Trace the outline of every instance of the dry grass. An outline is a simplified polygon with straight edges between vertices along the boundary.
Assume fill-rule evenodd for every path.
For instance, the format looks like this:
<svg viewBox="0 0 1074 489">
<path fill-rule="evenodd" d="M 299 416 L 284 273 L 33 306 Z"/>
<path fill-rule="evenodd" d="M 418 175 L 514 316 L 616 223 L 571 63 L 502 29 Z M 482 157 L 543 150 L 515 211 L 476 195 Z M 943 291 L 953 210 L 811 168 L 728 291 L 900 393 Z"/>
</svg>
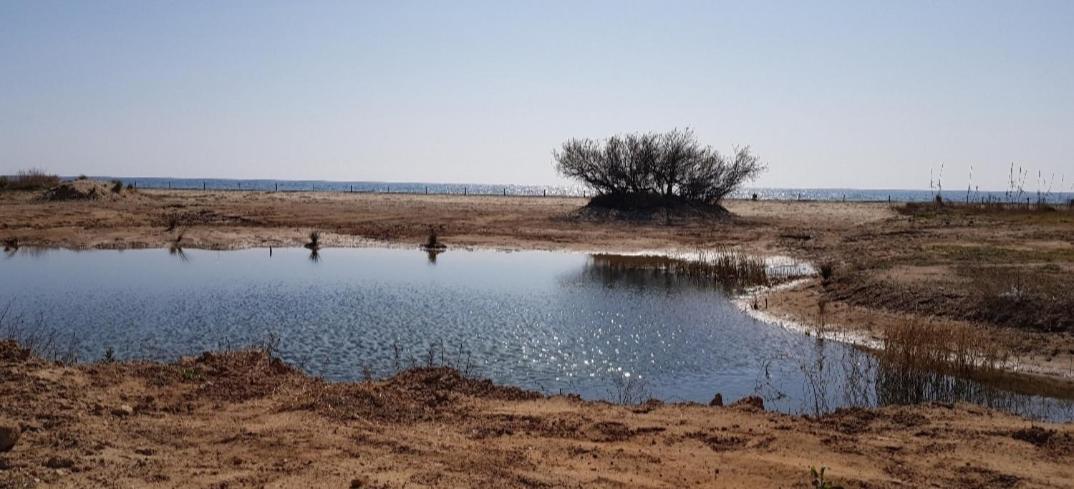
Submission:
<svg viewBox="0 0 1074 489">
<path fill-rule="evenodd" d="M 958 269 L 959 275 L 970 279 L 970 296 L 975 306 L 971 311 L 971 316 L 975 319 L 999 325 L 1032 329 L 1047 332 L 1074 331 L 1074 291 L 1069 286 L 1069 280 L 1061 273 L 1048 272 L 1044 267 L 972 266 Z"/>
<path fill-rule="evenodd" d="M 1041 201 L 1035 202 L 1009 202 L 993 201 L 961 203 L 952 201 L 945 201 L 941 204 L 932 202 L 926 203 L 910 202 L 900 206 L 895 206 L 894 210 L 900 214 L 917 217 L 932 217 L 948 215 L 984 216 L 988 215 L 1007 216 L 1020 216 L 1032 214 L 1045 214 L 1074 211 L 1074 199 L 1066 205 Z"/>
<path fill-rule="evenodd" d="M 924 321 L 908 321 L 887 329 L 885 333 L 884 348 L 878 354 L 882 359 L 913 370 L 953 373 L 964 375 L 997 370 L 1007 362 L 1009 355 L 996 341 L 982 334 L 980 329 L 971 326 L 947 324 L 942 325 Z"/>
<path fill-rule="evenodd" d="M 0 190 L 41 190 L 51 188 L 59 184 L 60 180 L 58 176 L 46 172 L 40 169 L 19 170 L 13 177 L 3 177 L 0 181 Z"/>
<path fill-rule="evenodd" d="M 768 275 L 765 260 L 760 257 L 743 253 L 731 248 L 711 251 L 701 251 L 697 260 L 690 260 L 654 255 L 626 255 L 596 254 L 592 256 L 594 265 L 602 268 L 614 270 L 659 270 L 664 272 L 731 289 L 736 289 L 764 285 L 770 285 L 772 281 Z"/>
</svg>

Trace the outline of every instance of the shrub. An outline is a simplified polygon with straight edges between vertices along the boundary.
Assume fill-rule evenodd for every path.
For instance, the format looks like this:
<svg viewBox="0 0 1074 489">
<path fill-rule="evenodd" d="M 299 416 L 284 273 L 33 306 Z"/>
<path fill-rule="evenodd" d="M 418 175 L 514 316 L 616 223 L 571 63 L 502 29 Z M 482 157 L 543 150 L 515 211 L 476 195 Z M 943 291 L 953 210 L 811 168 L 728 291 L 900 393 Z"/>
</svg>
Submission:
<svg viewBox="0 0 1074 489">
<path fill-rule="evenodd" d="M 832 277 L 834 273 L 834 266 L 832 262 L 828 261 L 822 262 L 819 266 L 819 273 L 821 277 L 824 282 L 829 282 Z"/>
<path fill-rule="evenodd" d="M 684 202 L 691 203 L 718 204 L 724 197 L 761 173 L 765 167 L 755 155 L 751 154 L 749 147 L 735 148 L 733 157 L 724 156 L 710 146 L 701 145 L 692 131 L 688 129 L 657 133 L 617 135 L 601 141 L 589 139 L 572 139 L 565 142 L 560 150 L 554 152 L 557 171 L 564 176 L 579 180 L 598 194 L 590 204 L 623 207 L 635 202 L 664 206 Z"/>
<path fill-rule="evenodd" d="M 3 188 L 10 190 L 40 190 L 50 188 L 59 184 L 60 180 L 58 176 L 46 173 L 45 171 L 38 169 L 20 170 L 13 177 L 9 179 L 5 177 Z"/>
<path fill-rule="evenodd" d="M 112 180 L 111 182 L 112 186 L 111 187 L 111 191 L 114 193 L 121 193 L 123 189 L 123 182 L 120 180 Z"/>
</svg>

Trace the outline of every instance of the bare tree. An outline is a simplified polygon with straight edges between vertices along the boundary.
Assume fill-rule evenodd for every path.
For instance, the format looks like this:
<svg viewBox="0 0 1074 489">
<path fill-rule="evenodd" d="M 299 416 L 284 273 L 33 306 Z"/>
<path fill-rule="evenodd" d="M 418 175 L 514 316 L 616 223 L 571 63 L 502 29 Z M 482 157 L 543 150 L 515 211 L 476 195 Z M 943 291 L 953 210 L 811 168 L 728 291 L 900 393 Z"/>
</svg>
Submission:
<svg viewBox="0 0 1074 489">
<path fill-rule="evenodd" d="M 728 158 L 709 146 L 703 146 L 692 131 L 676 129 L 665 133 L 651 133 L 616 135 L 601 141 L 589 139 L 570 139 L 553 153 L 557 169 L 562 175 L 579 180 L 601 196 L 614 196 L 618 202 L 656 201 L 664 205 L 680 202 L 701 203 L 715 205 L 747 181 L 752 180 L 764 170 L 765 166 L 747 147 L 735 148 L 733 157 Z"/>
</svg>

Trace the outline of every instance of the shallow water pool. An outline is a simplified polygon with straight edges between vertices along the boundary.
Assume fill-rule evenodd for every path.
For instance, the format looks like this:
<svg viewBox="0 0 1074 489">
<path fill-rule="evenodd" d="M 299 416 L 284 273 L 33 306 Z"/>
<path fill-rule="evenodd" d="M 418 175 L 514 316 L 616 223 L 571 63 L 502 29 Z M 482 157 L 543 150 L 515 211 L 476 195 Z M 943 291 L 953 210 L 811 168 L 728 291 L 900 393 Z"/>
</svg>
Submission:
<svg viewBox="0 0 1074 489">
<path fill-rule="evenodd" d="M 836 342 L 824 341 L 754 320 L 737 308 L 723 289 L 658 270 L 611 266 L 608 259 L 579 253 L 471 251 L 453 250 L 433 257 L 414 249 L 323 249 L 315 258 L 305 249 L 217 251 L 190 250 L 178 255 L 164 250 L 93 251 L 23 251 L 0 258 L 0 308 L 7 308 L 0 335 L 52 331 L 85 361 L 101 359 L 110 348 L 117 359 L 171 360 L 205 351 L 271 343 L 283 359 L 314 375 L 333 380 L 358 380 L 415 365 L 448 364 L 494 380 L 551 393 L 577 393 L 587 398 L 634 401 L 650 397 L 671 401 L 708 402 L 718 391 L 728 401 L 755 393 L 764 396 L 768 407 L 790 412 L 818 413 L 846 405 L 968 400 L 1037 417 L 1072 420 L 1074 409 L 1060 394 L 1003 388 L 940 375 L 909 374 L 882 364 L 872 355 Z"/>
</svg>

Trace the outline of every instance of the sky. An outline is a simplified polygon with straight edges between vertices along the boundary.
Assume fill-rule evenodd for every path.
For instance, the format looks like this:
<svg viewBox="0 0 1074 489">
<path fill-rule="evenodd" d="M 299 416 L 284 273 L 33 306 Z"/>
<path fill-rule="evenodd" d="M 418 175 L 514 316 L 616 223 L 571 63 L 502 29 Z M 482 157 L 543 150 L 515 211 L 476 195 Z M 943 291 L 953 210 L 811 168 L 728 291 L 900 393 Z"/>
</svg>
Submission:
<svg viewBox="0 0 1074 489">
<path fill-rule="evenodd" d="M 1054 191 L 1074 188 L 1074 1 L 700 1 L 339 1 L 95 1 L 0 0 L 0 174 L 34 166 L 63 175 L 81 175 L 543 184 L 562 183 L 552 164 L 552 151 L 568 138 L 691 127 L 702 141 L 724 151 L 748 144 L 769 166 L 758 187 L 927 188 L 942 166 L 944 188 L 1007 189 L 1011 163 L 1051 181 Z"/>
</svg>

